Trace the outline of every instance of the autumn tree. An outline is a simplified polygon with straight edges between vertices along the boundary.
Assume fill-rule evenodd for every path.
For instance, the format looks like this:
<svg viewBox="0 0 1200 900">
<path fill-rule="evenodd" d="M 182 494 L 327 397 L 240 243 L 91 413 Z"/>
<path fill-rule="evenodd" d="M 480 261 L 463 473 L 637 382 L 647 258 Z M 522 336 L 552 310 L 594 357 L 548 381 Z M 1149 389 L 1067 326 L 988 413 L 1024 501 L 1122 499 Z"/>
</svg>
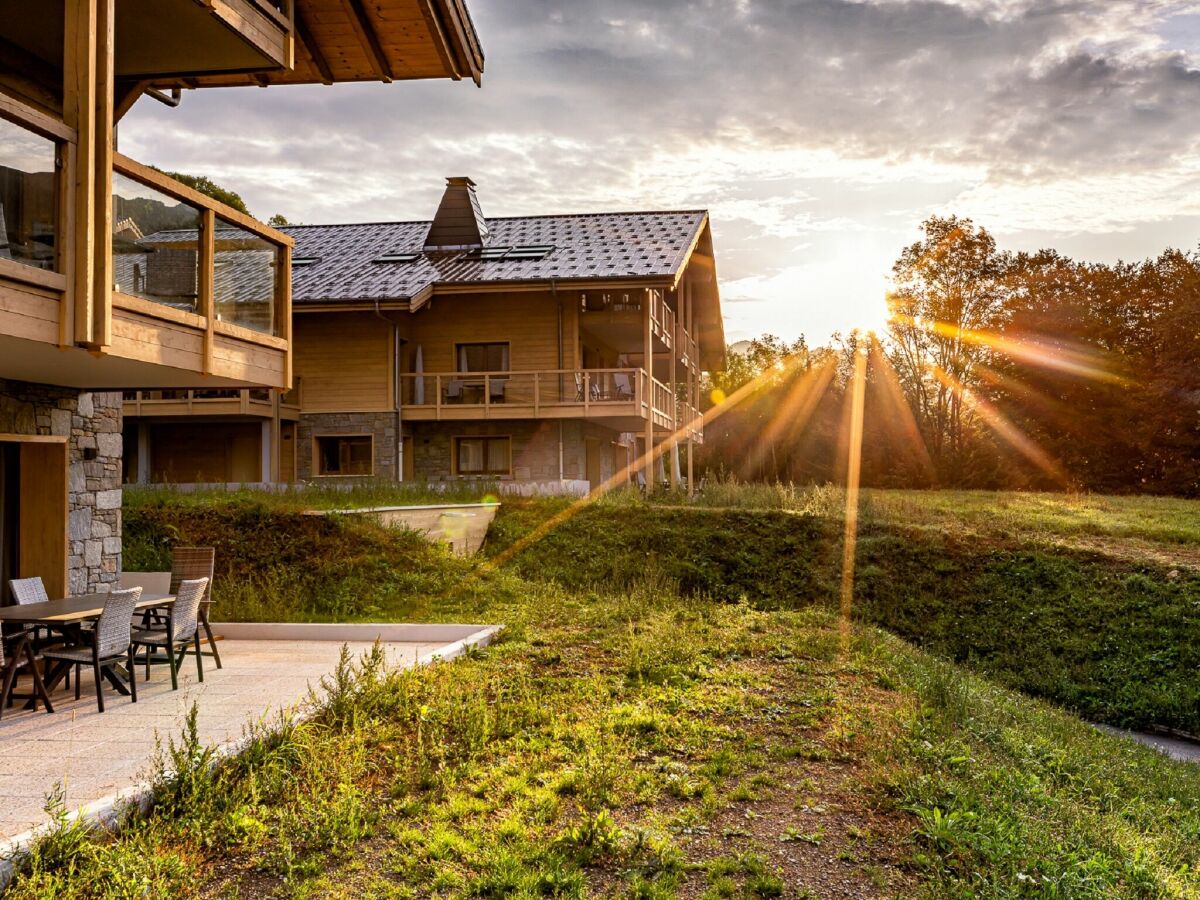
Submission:
<svg viewBox="0 0 1200 900">
<path fill-rule="evenodd" d="M 894 288 L 888 299 L 890 316 L 888 357 L 898 372 L 908 400 L 934 460 L 942 468 L 956 466 L 965 448 L 964 391 L 976 386 L 977 367 L 989 351 L 978 340 L 979 333 L 996 328 L 1002 321 L 1011 257 L 999 251 L 991 234 L 968 219 L 934 217 L 922 223 L 923 238 L 903 250 L 893 268 Z"/>
</svg>

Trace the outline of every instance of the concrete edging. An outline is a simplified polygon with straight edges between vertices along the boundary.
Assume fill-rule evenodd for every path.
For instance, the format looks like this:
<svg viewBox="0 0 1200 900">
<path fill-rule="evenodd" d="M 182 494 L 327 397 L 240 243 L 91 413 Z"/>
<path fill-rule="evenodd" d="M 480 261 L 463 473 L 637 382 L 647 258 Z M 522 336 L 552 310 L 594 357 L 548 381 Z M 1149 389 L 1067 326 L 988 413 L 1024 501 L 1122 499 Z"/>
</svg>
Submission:
<svg viewBox="0 0 1200 900">
<path fill-rule="evenodd" d="M 341 643 L 378 640 L 382 643 L 452 641 L 446 646 L 419 656 L 415 665 L 420 666 L 451 661 L 465 654 L 470 647 L 486 647 L 505 626 L 499 625 L 386 624 L 262 623 L 214 623 L 213 627 L 220 630 L 226 640 L 322 640 Z M 140 782 L 98 799 L 69 813 L 66 818 L 68 825 L 81 821 L 91 828 L 116 829 L 124 812 L 135 805 L 142 813 L 148 810 L 152 795 L 152 783 Z M 44 823 L 0 843 L 0 895 L 6 890 L 17 866 L 35 843 L 54 828 L 53 823 Z M 214 765 L 243 751 L 252 737 L 247 736 L 217 745 L 213 759 Z M 313 710 L 297 706 L 284 711 L 294 722 L 303 722 L 312 716 Z M 382 637 L 393 632 L 422 635 L 408 638 Z M 373 631 L 378 636 L 363 638 L 355 635 Z"/>
</svg>

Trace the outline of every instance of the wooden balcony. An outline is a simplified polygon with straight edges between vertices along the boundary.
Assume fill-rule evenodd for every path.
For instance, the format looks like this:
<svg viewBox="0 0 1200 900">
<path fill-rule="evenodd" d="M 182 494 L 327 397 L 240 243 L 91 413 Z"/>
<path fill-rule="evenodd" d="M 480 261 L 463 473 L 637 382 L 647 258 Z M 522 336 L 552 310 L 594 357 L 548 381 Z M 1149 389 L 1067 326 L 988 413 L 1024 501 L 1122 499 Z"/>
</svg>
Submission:
<svg viewBox="0 0 1200 900">
<path fill-rule="evenodd" d="M 646 291 L 588 291 L 581 296 L 580 313 L 580 326 L 621 352 L 641 353 L 643 349 L 645 314 L 643 303 L 649 302 L 651 334 L 655 352 L 676 351 L 681 362 L 687 365 L 699 360 L 694 341 L 676 340 L 677 318 L 675 310 L 671 308 L 663 291 L 653 289 Z"/>
<path fill-rule="evenodd" d="M 284 421 L 299 421 L 301 408 L 295 391 L 277 397 L 276 393 L 267 389 L 204 389 L 125 391 L 123 409 L 125 418 L 249 417 L 273 420 L 278 403 L 279 418 Z"/>
<path fill-rule="evenodd" d="M 591 419 L 621 430 L 635 431 L 644 428 L 648 417 L 659 430 L 673 429 L 675 409 L 670 388 L 641 369 L 565 369 L 523 372 L 516 371 L 424 373 L 402 375 L 402 417 L 409 421 L 466 421 L 520 419 Z"/>
<path fill-rule="evenodd" d="M 77 130 L 11 99 L 0 97 L 0 125 L 39 148 L 45 162 L 20 170 L 6 169 L 10 223 L 20 212 L 23 222 L 9 225 L 7 251 L 0 255 L 0 377 L 89 389 L 290 387 L 290 237 L 118 153 L 104 182 L 144 204 L 157 203 L 159 209 L 193 225 L 182 229 L 174 246 L 159 233 L 144 234 L 115 200 L 111 255 L 106 242 L 97 240 L 94 252 L 80 254 L 79 242 L 93 237 L 73 228 L 76 168 L 80 162 Z M 95 286 L 76 266 L 79 259 L 95 259 Z"/>
</svg>

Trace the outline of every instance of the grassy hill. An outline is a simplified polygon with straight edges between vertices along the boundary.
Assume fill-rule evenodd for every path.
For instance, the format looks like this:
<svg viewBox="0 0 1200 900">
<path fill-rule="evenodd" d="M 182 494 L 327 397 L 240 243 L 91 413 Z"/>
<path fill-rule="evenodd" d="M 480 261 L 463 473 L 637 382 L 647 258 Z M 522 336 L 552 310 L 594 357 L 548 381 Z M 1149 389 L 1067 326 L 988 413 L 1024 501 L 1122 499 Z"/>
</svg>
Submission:
<svg viewBox="0 0 1200 900">
<path fill-rule="evenodd" d="M 421 541 L 356 519 L 311 517 L 274 498 L 133 498 L 126 511 L 130 558 L 158 568 L 171 541 L 215 543 L 222 561 L 217 586 L 222 616 L 273 614 L 297 618 L 473 618 L 510 624 L 500 645 L 450 665 L 409 673 L 382 673 L 368 660 L 342 671 L 318 720 L 259 740 L 248 756 L 210 771 L 201 748 L 185 741 L 175 751 L 183 772 L 160 783 L 157 807 L 113 840 L 93 839 L 66 827 L 42 845 L 10 893 L 14 897 L 167 895 L 203 896 L 692 897 L 958 896 L 1183 897 L 1200 895 L 1200 769 L 1098 732 L 1055 706 L 1006 689 L 1002 681 L 1113 721 L 1191 721 L 1196 709 L 1184 676 L 1195 637 L 1194 570 L 1063 543 L 1070 529 L 1047 524 L 1076 514 L 1009 496 L 1015 524 L 997 528 L 973 497 L 880 495 L 859 545 L 858 626 L 845 644 L 827 605 L 836 580 L 841 528 L 836 495 L 819 492 L 757 511 L 747 497 L 699 508 L 615 498 L 565 517 L 538 542 L 525 545 L 564 503 L 507 503 L 484 561 L 460 561 Z M 1184 550 L 1193 511 L 1172 506 L 1160 521 L 1143 509 L 1124 525 L 1099 517 L 1087 534 Z M 887 513 L 919 500 L 932 511 L 916 525 Z"/>
</svg>

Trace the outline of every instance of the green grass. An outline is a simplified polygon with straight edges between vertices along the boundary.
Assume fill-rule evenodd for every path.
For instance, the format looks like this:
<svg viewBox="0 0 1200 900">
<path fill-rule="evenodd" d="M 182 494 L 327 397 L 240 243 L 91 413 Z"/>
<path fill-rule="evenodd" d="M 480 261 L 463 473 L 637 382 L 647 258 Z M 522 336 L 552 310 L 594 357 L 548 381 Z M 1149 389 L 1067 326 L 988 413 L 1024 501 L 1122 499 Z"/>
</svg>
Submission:
<svg viewBox="0 0 1200 900">
<path fill-rule="evenodd" d="M 1158 725 L 1200 734 L 1200 600 L 1200 570 L 1128 554 L 1114 556 L 1091 549 L 1075 549 L 1022 532 L 983 534 L 963 528 L 911 526 L 872 515 L 861 524 L 856 565 L 855 614 L 1012 686 L 1052 700 L 1093 720 L 1134 727 Z M 582 508 L 530 547 L 521 543 L 549 513 L 543 504 L 510 502 L 498 518 L 486 549 L 522 576 L 580 590 L 597 583 L 619 586 L 631 584 L 648 563 L 659 568 L 687 593 L 733 603 L 743 598 L 765 609 L 835 603 L 841 572 L 842 522 L 836 517 L 771 509 L 659 506 L 619 499 Z M 1021 498 L 1005 495 L 996 499 L 1018 505 Z"/>
<path fill-rule="evenodd" d="M 867 489 L 862 491 L 860 517 L 863 524 L 915 526 L 1005 536 L 1062 540 L 1077 537 L 1135 539 L 1171 545 L 1200 543 L 1200 503 L 1193 500 L 1166 497 L 1020 492 L 891 490 Z M 658 495 L 653 501 L 661 505 L 685 505 L 715 509 L 779 510 L 839 519 L 844 515 L 845 491 L 836 487 L 782 484 L 750 484 L 719 480 L 707 486 L 702 496 L 692 499 L 670 492 Z M 615 494 L 603 502 L 619 504 L 631 503 L 631 495 Z"/>
<path fill-rule="evenodd" d="M 39 846 L 10 893 L 13 897 L 244 896 L 401 897 L 744 897 L 845 895 L 941 897 L 1188 897 L 1200 894 L 1200 770 L 1099 732 L 1058 708 L 1009 690 L 1007 684 L 1111 722 L 1195 725 L 1198 575 L 1145 552 L 1139 541 L 1186 549 L 1194 512 L 1183 502 L 997 495 L 994 521 L 980 495 L 871 493 L 859 543 L 856 634 L 844 653 L 828 609 L 840 572 L 840 494 L 826 489 L 760 509 L 756 491 L 723 487 L 738 503 L 710 492 L 701 505 L 616 496 L 577 512 L 528 549 L 523 540 L 566 502 L 505 502 L 483 561 L 458 560 L 414 535 L 353 517 L 314 517 L 262 496 L 138 499 L 125 510 L 129 568 L 161 569 L 174 541 L 218 547 L 219 618 L 475 620 L 508 622 L 501 644 L 454 663 L 417 672 L 384 672 L 375 660 L 341 668 L 323 711 L 312 721 L 259 733 L 245 756 L 210 769 L 204 749 L 186 735 L 170 756 L 181 775 L 161 780 L 153 813 L 129 821 L 118 839 L 98 837 L 65 825 Z M 1129 552 L 1111 553 L 1069 543 L 1077 536 L 1102 537 Z M 918 648 L 867 623 L 880 623 L 935 652 Z M 924 504 L 908 523 L 905 503 Z"/>
<path fill-rule="evenodd" d="M 497 484 L 489 481 L 457 481 L 433 484 L 418 481 L 401 483 L 380 479 L 361 478 L 345 482 L 319 482 L 301 483 L 279 491 L 267 491 L 240 487 L 230 488 L 215 486 L 185 491 L 166 485 L 150 487 L 126 486 L 124 490 L 124 508 L 131 510 L 163 508 L 189 510 L 225 505 L 230 503 L 256 505 L 283 512 L 298 512 L 306 510 L 350 510 L 384 506 L 429 505 L 456 503 L 498 502 Z"/>
<path fill-rule="evenodd" d="M 330 682 L 331 695 L 315 720 L 259 733 L 245 755 L 213 767 L 192 733 L 169 749 L 176 775 L 160 779 L 151 815 L 129 820 L 118 838 L 92 837 L 66 825 L 38 847 L 8 895 L 16 898 L 165 896 L 414 897 L 678 897 L 868 896 L 957 897 L 1187 897 L 1200 892 L 1200 771 L 1101 733 L 1047 706 L 1021 698 L 867 626 L 842 651 L 835 623 L 820 609 L 766 611 L 681 596 L 670 582 L 656 576 L 617 593 L 576 592 L 530 583 L 515 599 L 484 601 L 483 617 L 511 623 L 499 645 L 450 664 L 409 672 L 386 672 L 376 657 L 343 666 Z"/>
</svg>

